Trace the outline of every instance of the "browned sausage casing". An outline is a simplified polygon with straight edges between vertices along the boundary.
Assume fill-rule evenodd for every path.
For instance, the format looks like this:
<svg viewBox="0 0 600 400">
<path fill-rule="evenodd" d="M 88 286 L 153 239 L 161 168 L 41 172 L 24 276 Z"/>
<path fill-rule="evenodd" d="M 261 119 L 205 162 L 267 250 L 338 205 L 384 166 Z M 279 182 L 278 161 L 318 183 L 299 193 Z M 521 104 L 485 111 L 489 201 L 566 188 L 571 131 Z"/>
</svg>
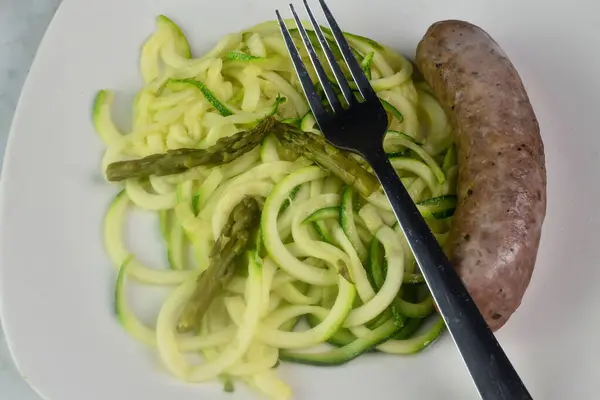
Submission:
<svg viewBox="0 0 600 400">
<path fill-rule="evenodd" d="M 546 207 L 546 179 L 544 150 L 537 120 L 519 75 L 505 53 L 485 31 L 467 22 L 451 20 L 436 23 L 429 28 L 417 49 L 416 64 L 451 118 L 455 128 L 459 170 L 458 203 L 447 246 L 448 253 L 459 274 L 490 327 L 494 331 L 502 327 L 519 305 L 531 278 L 537 253 Z"/>
</svg>

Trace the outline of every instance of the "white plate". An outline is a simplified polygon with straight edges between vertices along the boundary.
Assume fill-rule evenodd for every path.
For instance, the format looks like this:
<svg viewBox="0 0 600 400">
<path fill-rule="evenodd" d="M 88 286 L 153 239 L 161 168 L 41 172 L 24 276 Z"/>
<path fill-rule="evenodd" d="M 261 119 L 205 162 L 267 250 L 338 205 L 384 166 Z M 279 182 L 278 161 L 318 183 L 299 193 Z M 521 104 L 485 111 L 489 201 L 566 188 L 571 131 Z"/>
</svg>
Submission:
<svg viewBox="0 0 600 400">
<path fill-rule="evenodd" d="M 98 172 L 102 145 L 93 131 L 90 119 L 91 102 L 98 88 L 116 88 L 124 106 L 141 83 L 137 66 L 139 45 L 154 29 L 154 17 L 161 12 L 175 19 L 188 35 L 196 54 L 206 50 L 222 35 L 274 17 L 274 7 L 286 8 L 286 2 L 249 0 L 200 2 L 192 0 L 119 0 L 89 1 L 64 0 L 41 46 L 24 89 L 13 124 L 3 173 L 0 259 L 3 322 L 12 352 L 23 377 L 48 400 L 200 399 L 253 399 L 249 391 L 239 390 L 232 396 L 223 394 L 219 384 L 189 385 L 178 383 L 162 370 L 156 358 L 122 330 L 112 312 L 112 293 L 115 276 L 101 245 L 101 218 L 115 189 L 101 180 Z M 599 9 L 591 2 L 445 0 L 404 2 L 380 0 L 350 4 L 341 0 L 328 1 L 343 29 L 372 37 L 413 57 L 415 46 L 429 24 L 439 19 L 458 18 L 473 21 L 488 30 L 509 54 L 525 82 L 540 122 L 547 154 L 549 204 L 537 266 L 523 305 L 497 336 L 536 399 L 597 399 L 600 387 L 600 321 L 598 317 L 600 272 L 598 247 L 600 188 L 597 178 L 600 167 L 600 113 L 598 109 L 600 58 L 600 28 L 594 26 Z M 476 392 L 447 334 L 431 350 L 409 358 L 367 356 L 338 369 L 282 366 L 282 376 L 292 384 L 298 399 L 477 399 Z"/>
</svg>

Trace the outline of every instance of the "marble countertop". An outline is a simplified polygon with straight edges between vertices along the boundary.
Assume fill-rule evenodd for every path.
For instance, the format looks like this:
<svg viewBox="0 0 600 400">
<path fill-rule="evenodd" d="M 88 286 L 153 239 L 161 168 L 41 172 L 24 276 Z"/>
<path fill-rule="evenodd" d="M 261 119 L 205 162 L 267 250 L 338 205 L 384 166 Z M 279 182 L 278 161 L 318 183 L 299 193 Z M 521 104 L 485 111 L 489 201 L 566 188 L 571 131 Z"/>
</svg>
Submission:
<svg viewBox="0 0 600 400">
<path fill-rule="evenodd" d="M 14 111 L 23 85 L 37 49 L 46 29 L 59 5 L 62 0 L 0 0 L 0 163 L 3 159 L 6 143 Z M 25 383 L 16 369 L 8 350 L 2 329 L 0 324 L 0 398 L 8 400 L 40 400 L 39 396 Z"/>
</svg>

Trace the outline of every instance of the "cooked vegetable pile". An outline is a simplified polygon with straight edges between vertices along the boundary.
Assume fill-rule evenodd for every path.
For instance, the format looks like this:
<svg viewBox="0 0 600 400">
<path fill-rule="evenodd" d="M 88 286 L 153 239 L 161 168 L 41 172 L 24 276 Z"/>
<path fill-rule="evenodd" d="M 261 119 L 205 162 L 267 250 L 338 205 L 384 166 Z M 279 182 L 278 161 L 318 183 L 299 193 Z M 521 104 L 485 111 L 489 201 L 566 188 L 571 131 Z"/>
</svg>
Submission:
<svg viewBox="0 0 600 400">
<path fill-rule="evenodd" d="M 221 379 L 228 391 L 242 381 L 273 400 L 291 398 L 291 388 L 275 374 L 279 360 L 318 365 L 340 365 L 368 352 L 407 354 L 421 351 L 436 339 L 444 327 L 389 205 L 368 165 L 359 157 L 333 147 L 323 139 L 308 108 L 276 23 L 271 21 L 225 37 L 201 58 L 192 58 L 189 43 L 178 26 L 164 16 L 158 16 L 156 32 L 145 42 L 141 54 L 141 74 L 145 83 L 134 100 L 131 132 L 123 133 L 111 119 L 113 92 L 104 89 L 97 94 L 93 112 L 94 127 L 106 146 L 102 169 L 108 181 L 124 187 L 112 202 L 105 219 L 105 246 L 112 262 L 119 268 L 114 306 L 119 320 L 130 335 L 156 350 L 168 371 L 181 380 L 196 382 Z M 411 63 L 388 48 L 366 38 L 348 33 L 347 38 L 387 111 L 391 127 L 383 143 L 390 160 L 438 239 L 444 242 L 456 203 L 455 192 L 457 168 L 451 127 L 442 109 L 423 83 L 413 83 Z M 168 268 L 156 269 L 144 265 L 124 244 L 125 219 L 132 206 L 156 213 L 166 249 Z M 128 305 L 126 294 L 129 279 L 145 284 L 172 288 L 153 326 L 142 323 Z M 204 361 L 192 363 L 188 353 L 200 354 Z M 307 350 L 328 342 L 316 352 Z M 292 29 L 301 50 L 298 31 Z"/>
</svg>

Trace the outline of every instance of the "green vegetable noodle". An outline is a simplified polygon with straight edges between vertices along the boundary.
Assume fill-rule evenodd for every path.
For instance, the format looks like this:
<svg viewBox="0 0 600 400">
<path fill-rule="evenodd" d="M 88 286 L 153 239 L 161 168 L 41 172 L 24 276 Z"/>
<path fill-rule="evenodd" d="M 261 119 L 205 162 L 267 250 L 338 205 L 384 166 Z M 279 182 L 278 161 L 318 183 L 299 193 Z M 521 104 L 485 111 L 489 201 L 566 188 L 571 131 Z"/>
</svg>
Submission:
<svg viewBox="0 0 600 400">
<path fill-rule="evenodd" d="M 110 260 L 119 269 L 114 296 L 115 318 L 132 337 L 155 351 L 165 371 L 183 382 L 220 381 L 227 392 L 246 384 L 268 399 L 292 399 L 292 388 L 279 376 L 278 363 L 298 363 L 330 368 L 357 360 L 367 353 L 372 357 L 399 357 L 424 350 L 443 332 L 444 322 L 436 315 L 430 295 L 378 181 L 363 158 L 330 145 L 321 134 L 300 87 L 277 23 L 270 21 L 224 36 L 205 54 L 192 54 L 183 30 L 171 18 L 157 16 L 156 30 L 142 47 L 140 61 L 142 84 L 133 101 L 131 128 L 126 131 L 112 120 L 115 91 L 99 90 L 92 107 L 92 123 L 106 149 L 100 165 L 107 181 L 119 191 L 106 211 L 103 240 Z M 411 62 L 382 44 L 362 36 L 346 33 L 351 48 L 386 110 L 390 126 L 383 148 L 418 208 L 440 241 L 447 236 L 456 206 L 457 156 L 448 119 L 423 120 L 422 115 L 439 115 L 440 106 L 423 85 L 414 82 Z M 128 247 L 130 215 L 136 209 L 157 217 L 155 241 L 147 246 L 162 245 L 162 258 L 149 266 Z M 166 298 L 158 305 L 156 321 L 141 321 L 128 303 L 129 282 L 168 289 Z M 324 33 L 337 59 L 342 57 L 329 30 Z M 309 40 L 319 41 L 314 31 L 308 30 Z M 199 354 L 202 360 L 187 357 L 187 353 Z M 298 30 L 291 30 L 295 40 L 300 40 Z"/>
</svg>

